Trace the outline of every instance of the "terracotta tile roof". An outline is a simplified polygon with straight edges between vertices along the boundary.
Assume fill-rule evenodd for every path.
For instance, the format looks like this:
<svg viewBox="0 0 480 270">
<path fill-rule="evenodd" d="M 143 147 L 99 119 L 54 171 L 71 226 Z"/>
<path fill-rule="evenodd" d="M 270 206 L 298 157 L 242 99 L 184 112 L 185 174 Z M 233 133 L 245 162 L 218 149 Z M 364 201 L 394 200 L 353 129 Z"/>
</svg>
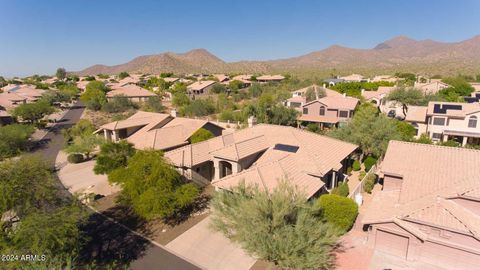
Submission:
<svg viewBox="0 0 480 270">
<path fill-rule="evenodd" d="M 256 79 L 260 81 L 278 80 L 282 80 L 286 78 L 285 77 L 281 75 L 263 75 L 256 78 Z"/>
<path fill-rule="evenodd" d="M 303 96 L 294 96 L 296 97 L 292 97 L 288 99 L 286 100 L 290 102 L 306 103 L 306 98 Z"/>
<path fill-rule="evenodd" d="M 424 123 L 426 122 L 426 118 L 427 112 L 428 107 L 424 106 L 408 106 L 408 109 L 407 114 L 405 118 L 405 121 L 412 122 L 420 122 Z"/>
<path fill-rule="evenodd" d="M 179 78 L 171 77 L 164 77 L 166 78 L 162 78 L 165 82 L 169 82 L 171 83 L 175 82 L 179 80 Z"/>
<path fill-rule="evenodd" d="M 342 96 L 327 96 L 310 102 L 304 105 L 305 106 L 317 102 L 321 103 L 332 109 L 339 109 L 354 110 L 359 102 L 359 99 L 351 97 L 346 97 Z"/>
<path fill-rule="evenodd" d="M 100 127 L 102 129 L 115 130 L 127 128 L 132 127 L 145 126 L 152 123 L 156 123 L 168 119 L 171 115 L 166 114 L 147 112 L 139 111 L 127 119 L 113 122 L 105 124 Z"/>
<path fill-rule="evenodd" d="M 365 99 L 369 100 L 373 98 L 381 98 L 388 95 L 391 91 L 393 91 L 396 87 L 381 86 L 375 91 L 364 91 L 363 90 L 362 95 Z"/>
<path fill-rule="evenodd" d="M 325 116 L 315 115 L 303 114 L 297 118 L 300 121 L 314 122 L 321 123 L 330 123 L 335 124 L 339 122 L 339 118 L 337 117 Z"/>
<path fill-rule="evenodd" d="M 467 115 L 478 112 L 480 111 L 480 103 L 476 102 L 472 103 L 465 103 L 445 102 L 433 102 L 433 101 L 428 103 L 427 115 L 451 116 L 454 117 L 464 117 Z M 446 110 L 446 113 L 436 113 L 434 109 L 435 105 L 443 106 L 447 105 L 452 105 L 461 106 L 461 110 L 457 110 L 449 109 Z"/>
<path fill-rule="evenodd" d="M 175 166 L 191 168 L 193 166 L 198 165 L 219 156 L 232 160 L 238 160 L 253 154 L 261 155 L 248 170 L 243 170 L 244 174 L 240 173 L 221 179 L 221 188 L 238 184 L 244 177 L 253 183 L 262 183 L 262 185 L 270 186 L 275 184 L 278 177 L 285 173 L 295 178 L 295 183 L 300 183 L 308 189 L 308 194 L 315 193 L 324 183 L 314 176 L 322 176 L 333 170 L 339 170 L 342 166 L 340 162 L 353 152 L 358 146 L 296 128 L 274 125 L 260 124 L 250 128 L 243 129 L 233 133 L 214 138 L 200 143 L 186 146 L 166 153 L 165 156 L 170 159 Z M 272 170 L 272 168 L 279 168 L 281 166 L 281 170 Z M 289 148 L 296 149 L 296 151 L 288 151 Z"/>
<path fill-rule="evenodd" d="M 107 97 L 112 97 L 116 96 L 121 95 L 129 97 L 152 97 L 157 96 L 157 95 L 143 88 L 136 85 L 130 84 L 127 85 L 118 87 L 114 87 L 112 91 L 107 92 Z"/>
<path fill-rule="evenodd" d="M 389 174 L 400 176 L 403 178 L 400 190 L 390 191 L 383 191 L 375 195 L 362 223 L 367 224 L 391 221 L 395 219 L 412 219 L 442 227 L 460 231 L 467 231 L 476 237 L 480 238 L 480 217 L 462 206 L 451 200 L 451 198 L 462 197 L 473 197 L 480 201 L 479 191 L 480 187 L 479 177 L 480 173 L 480 150 L 411 143 L 406 142 L 390 141 L 384 160 L 379 168 L 381 176 Z"/>
<path fill-rule="evenodd" d="M 220 82 L 222 82 L 229 79 L 229 77 L 223 74 L 214 74 L 213 76 Z"/>
<path fill-rule="evenodd" d="M 193 91 L 199 91 L 216 83 L 216 81 L 210 81 L 206 80 L 208 81 L 198 81 L 193 83 L 186 88 Z"/>
<path fill-rule="evenodd" d="M 315 84 L 312 85 L 307 87 L 306 87 L 293 91 L 295 93 L 300 93 L 303 95 L 310 89 L 312 88 L 316 91 L 321 90 L 325 91 L 327 97 L 328 96 L 336 96 L 340 97 L 341 95 L 343 98 L 343 94 L 340 93 L 334 90 L 322 87 Z"/>
</svg>

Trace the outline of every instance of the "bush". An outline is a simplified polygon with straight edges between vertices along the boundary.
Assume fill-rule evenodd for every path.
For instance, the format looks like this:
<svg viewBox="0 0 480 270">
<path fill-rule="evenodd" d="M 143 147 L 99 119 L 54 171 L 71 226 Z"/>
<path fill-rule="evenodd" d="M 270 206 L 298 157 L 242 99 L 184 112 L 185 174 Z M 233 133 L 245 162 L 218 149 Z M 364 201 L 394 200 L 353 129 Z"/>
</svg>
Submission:
<svg viewBox="0 0 480 270">
<path fill-rule="evenodd" d="M 309 123 L 306 128 L 309 131 L 317 133 L 320 132 L 320 128 L 319 128 L 318 124 L 314 123 Z"/>
<path fill-rule="evenodd" d="M 128 158 L 134 155 L 135 151 L 133 145 L 124 140 L 123 140 L 118 143 L 111 142 L 107 142 L 101 145 L 99 154 L 97 155 L 96 162 L 94 169 L 95 174 L 107 174 L 116 169 L 120 167 L 126 167 Z"/>
<path fill-rule="evenodd" d="M 67 159 L 69 163 L 73 163 L 74 164 L 79 163 L 84 161 L 84 156 L 81 154 L 76 153 L 68 155 Z"/>
<path fill-rule="evenodd" d="M 364 171 L 360 171 L 358 179 L 360 181 L 366 176 L 366 172 Z"/>
<path fill-rule="evenodd" d="M 342 182 L 341 184 L 334 188 L 331 192 L 331 194 L 335 194 L 343 197 L 347 197 L 349 193 L 349 188 L 347 182 Z"/>
<path fill-rule="evenodd" d="M 29 140 L 30 136 L 34 133 L 34 127 L 30 125 L 14 124 L 0 127 L 0 160 L 5 158 L 14 156 L 27 149 L 29 144 Z"/>
<path fill-rule="evenodd" d="M 352 165 L 353 172 L 354 171 L 359 171 L 361 168 L 360 162 L 357 160 L 355 160 Z"/>
<path fill-rule="evenodd" d="M 326 219 L 326 221 L 334 225 L 342 234 L 349 230 L 353 225 L 358 214 L 358 206 L 352 199 L 333 194 L 329 194 L 323 195 L 316 201 L 317 206 L 322 210 L 324 218 Z"/>
<path fill-rule="evenodd" d="M 372 167 L 376 164 L 377 160 L 377 159 L 371 156 L 369 156 L 364 160 L 365 170 L 367 173 L 371 168 Z"/>
<path fill-rule="evenodd" d="M 375 174 L 372 174 L 368 175 L 365 181 L 364 186 L 364 191 L 370 194 L 372 191 L 376 181 L 376 176 Z"/>
<path fill-rule="evenodd" d="M 124 112 L 130 109 L 137 109 L 138 107 L 137 105 L 125 96 L 120 95 L 114 97 L 102 106 L 102 110 L 109 113 L 115 113 Z"/>
<path fill-rule="evenodd" d="M 199 128 L 190 138 L 190 143 L 195 144 L 193 143 L 198 143 L 212 138 L 215 137 L 213 133 L 206 129 L 202 128 Z"/>
</svg>

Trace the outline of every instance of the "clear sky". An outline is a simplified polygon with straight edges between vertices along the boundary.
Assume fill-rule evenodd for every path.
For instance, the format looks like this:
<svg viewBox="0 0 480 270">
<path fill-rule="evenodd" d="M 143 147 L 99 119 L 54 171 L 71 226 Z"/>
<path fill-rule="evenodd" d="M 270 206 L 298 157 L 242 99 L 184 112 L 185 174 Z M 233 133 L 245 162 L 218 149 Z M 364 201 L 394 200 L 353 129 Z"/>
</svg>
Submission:
<svg viewBox="0 0 480 270">
<path fill-rule="evenodd" d="M 325 48 L 335 44 L 358 48 L 370 48 L 383 41 L 399 35 L 404 35 L 417 39 L 429 39 L 448 42 L 460 41 L 480 34 L 480 0 L 367 0 L 295 1 L 291 0 L 193 1 L 184 0 L 168 1 L 133 0 L 129 1 L 114 0 L 0 0 L 0 74 L 7 77 L 37 74 L 53 74 L 57 67 L 64 67 L 70 71 L 80 70 L 94 64 L 121 64 L 141 55 L 161 53 L 166 51 L 183 52 L 196 48 L 205 48 L 225 61 L 277 59 L 300 55 Z"/>
</svg>

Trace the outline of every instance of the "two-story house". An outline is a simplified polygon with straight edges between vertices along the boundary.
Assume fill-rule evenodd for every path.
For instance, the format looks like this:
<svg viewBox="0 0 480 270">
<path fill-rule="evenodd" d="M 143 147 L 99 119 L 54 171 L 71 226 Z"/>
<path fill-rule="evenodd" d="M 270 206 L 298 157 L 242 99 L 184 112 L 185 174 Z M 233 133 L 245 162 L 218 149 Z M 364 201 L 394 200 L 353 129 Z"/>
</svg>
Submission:
<svg viewBox="0 0 480 270">
<path fill-rule="evenodd" d="M 307 123 L 315 123 L 319 125 L 321 129 L 328 127 L 339 126 L 343 123 L 351 119 L 353 116 L 355 109 L 359 103 L 359 99 L 342 95 L 340 96 L 328 96 L 309 102 L 302 106 L 302 113 L 297 120 L 303 125 Z"/>
<path fill-rule="evenodd" d="M 292 97 L 286 100 L 285 102 L 285 106 L 296 109 L 300 111 L 301 111 L 301 107 L 307 103 L 307 99 L 306 95 L 307 91 L 311 90 L 314 91 L 315 95 L 315 99 L 318 99 L 325 96 L 339 96 L 337 97 L 343 96 L 342 94 L 334 90 L 319 86 L 314 84 L 310 86 L 296 90 L 292 92 Z"/>
<path fill-rule="evenodd" d="M 433 141 L 440 142 L 444 142 L 448 140 L 453 140 L 459 142 L 464 146 L 467 144 L 480 144 L 480 103 L 464 103 L 442 102 L 429 102 L 428 107 L 414 106 L 410 106 L 405 120 L 413 124 L 418 129 L 417 136 L 425 132 Z"/>
<path fill-rule="evenodd" d="M 418 261 L 445 269 L 480 269 L 480 151 L 462 148 L 394 141 L 390 141 L 383 161 L 378 172 L 383 189 L 375 194 L 362 220 L 365 230 L 368 230 L 368 245 L 378 252 L 389 254 L 408 261 Z"/>
</svg>

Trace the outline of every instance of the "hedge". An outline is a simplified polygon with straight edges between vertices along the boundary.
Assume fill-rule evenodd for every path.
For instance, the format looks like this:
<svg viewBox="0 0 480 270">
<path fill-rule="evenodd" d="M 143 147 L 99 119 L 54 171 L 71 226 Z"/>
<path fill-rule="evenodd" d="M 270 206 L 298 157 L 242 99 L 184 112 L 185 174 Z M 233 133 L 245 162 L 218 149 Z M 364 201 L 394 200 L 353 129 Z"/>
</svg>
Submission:
<svg viewBox="0 0 480 270">
<path fill-rule="evenodd" d="M 376 178 L 375 174 L 372 174 L 368 175 L 365 181 L 364 186 L 364 191 L 368 193 L 371 193 L 375 184 Z"/>
<path fill-rule="evenodd" d="M 84 156 L 82 154 L 78 154 L 77 153 L 73 154 L 69 154 L 67 158 L 68 162 L 72 163 L 76 164 L 74 163 L 79 163 L 84 161 Z"/>
<path fill-rule="evenodd" d="M 334 188 L 331 192 L 331 194 L 335 194 L 340 196 L 347 197 L 349 193 L 349 188 L 347 182 L 342 182 L 341 184 Z"/>
<path fill-rule="evenodd" d="M 359 171 L 361 169 L 361 165 L 359 161 L 357 160 L 355 160 L 352 165 L 353 172 L 354 171 Z"/>
<path fill-rule="evenodd" d="M 358 214 L 358 206 L 352 199 L 333 194 L 327 194 L 321 196 L 316 203 L 320 208 L 326 221 L 334 225 L 339 231 L 342 234 L 348 231 L 353 225 Z"/>
<path fill-rule="evenodd" d="M 364 160 L 365 170 L 367 173 L 371 168 L 372 167 L 376 164 L 377 160 L 377 159 L 371 156 L 369 156 Z"/>
</svg>

